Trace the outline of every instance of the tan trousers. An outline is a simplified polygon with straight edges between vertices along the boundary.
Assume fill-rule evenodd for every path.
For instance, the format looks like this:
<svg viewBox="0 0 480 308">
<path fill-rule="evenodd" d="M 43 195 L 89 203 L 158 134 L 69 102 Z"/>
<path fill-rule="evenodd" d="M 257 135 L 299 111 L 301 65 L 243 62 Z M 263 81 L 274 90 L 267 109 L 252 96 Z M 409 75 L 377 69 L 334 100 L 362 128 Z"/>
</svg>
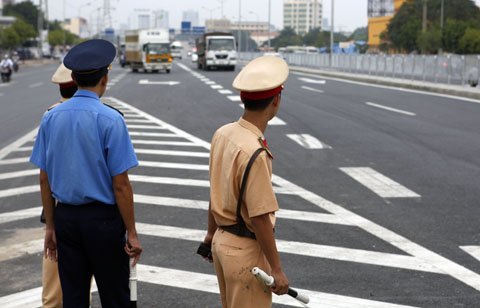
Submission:
<svg viewBox="0 0 480 308">
<path fill-rule="evenodd" d="M 62 301 L 62 293 L 58 271 L 58 263 L 45 258 L 42 256 L 43 260 L 42 279 L 42 284 L 43 288 L 42 293 L 42 308 L 60 308 L 63 306 Z"/>
<path fill-rule="evenodd" d="M 243 237 L 239 237 L 223 230 L 219 229 L 215 232 L 212 243 L 212 251 L 215 269 L 219 285 L 222 303 L 223 308 L 264 308 L 271 307 L 272 303 L 272 295 L 270 289 L 254 277 L 250 272 L 253 267 L 258 266 L 266 272 L 270 273 L 271 269 L 259 245 L 255 240 Z"/>
</svg>

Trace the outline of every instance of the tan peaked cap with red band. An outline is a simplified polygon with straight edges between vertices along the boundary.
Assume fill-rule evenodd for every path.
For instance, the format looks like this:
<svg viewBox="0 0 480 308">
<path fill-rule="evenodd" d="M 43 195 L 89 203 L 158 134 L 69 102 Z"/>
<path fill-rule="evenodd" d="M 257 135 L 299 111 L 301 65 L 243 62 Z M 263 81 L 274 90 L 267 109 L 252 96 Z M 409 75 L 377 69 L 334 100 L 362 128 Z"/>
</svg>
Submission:
<svg viewBox="0 0 480 308">
<path fill-rule="evenodd" d="M 271 97 L 281 92 L 289 74 L 288 64 L 282 59 L 276 56 L 261 56 L 249 62 L 240 72 L 236 77 L 232 85 L 233 87 L 241 92 L 241 97 L 243 98 L 255 100 Z"/>
<path fill-rule="evenodd" d="M 72 71 L 65 67 L 63 63 L 62 62 L 53 75 L 51 80 L 52 82 L 53 83 L 61 85 L 64 84 L 72 83 L 73 81 L 72 76 L 71 78 Z"/>
</svg>

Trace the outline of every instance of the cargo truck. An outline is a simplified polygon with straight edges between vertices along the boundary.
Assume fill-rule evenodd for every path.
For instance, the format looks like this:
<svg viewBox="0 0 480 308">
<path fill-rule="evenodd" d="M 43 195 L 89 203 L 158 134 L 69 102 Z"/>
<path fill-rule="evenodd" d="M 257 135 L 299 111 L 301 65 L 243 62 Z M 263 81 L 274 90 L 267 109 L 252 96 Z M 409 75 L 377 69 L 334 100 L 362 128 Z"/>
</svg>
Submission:
<svg viewBox="0 0 480 308">
<path fill-rule="evenodd" d="M 196 39 L 196 45 L 198 57 L 197 65 L 199 69 L 208 70 L 214 68 L 221 68 L 228 69 L 233 71 L 237 62 L 237 57 L 235 37 L 231 33 L 217 32 L 213 32 L 211 33 L 207 33 Z"/>
<path fill-rule="evenodd" d="M 157 72 L 163 70 L 170 74 L 172 66 L 172 57 L 170 51 L 170 45 L 168 29 L 148 29 L 144 30 L 130 30 L 125 33 L 125 56 L 126 65 L 130 66 L 133 72 L 135 72 L 141 69 L 145 71 Z"/>
</svg>

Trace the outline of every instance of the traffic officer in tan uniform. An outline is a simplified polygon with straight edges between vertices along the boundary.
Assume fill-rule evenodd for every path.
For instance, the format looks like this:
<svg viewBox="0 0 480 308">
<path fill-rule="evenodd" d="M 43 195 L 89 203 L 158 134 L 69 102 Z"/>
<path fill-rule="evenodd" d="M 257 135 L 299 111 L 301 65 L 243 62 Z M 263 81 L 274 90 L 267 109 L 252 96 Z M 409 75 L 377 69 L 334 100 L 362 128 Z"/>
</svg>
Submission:
<svg viewBox="0 0 480 308">
<path fill-rule="evenodd" d="M 57 261 L 51 259 L 51 258 L 43 257 L 42 274 L 42 307 L 47 308 L 58 308 L 63 306 L 62 301 L 62 291 L 59 278 Z M 69 99 L 74 95 L 78 88 L 71 76 L 71 70 L 67 69 L 62 62 L 51 78 L 52 83 L 58 84 L 61 97 L 60 101 L 49 107 L 48 110 L 49 111 L 61 103 Z M 42 210 L 41 222 L 45 223 L 44 215 Z"/>
<path fill-rule="evenodd" d="M 269 121 L 277 114 L 280 104 L 283 87 L 289 72 L 288 66 L 284 60 L 274 56 L 264 56 L 251 61 L 238 75 L 233 83 L 233 87 L 241 92 L 241 99 L 245 106 L 244 114 L 238 121 L 219 128 L 215 133 L 211 142 L 210 165 L 210 203 L 208 219 L 208 231 L 203 243 L 203 247 L 210 246 L 221 295 L 223 308 L 271 307 L 272 301 L 271 291 L 279 295 L 288 292 L 289 282 L 282 268 L 274 237 L 275 213 L 279 208 L 271 182 L 273 157 L 268 147 L 264 134 Z M 267 287 L 253 276 L 250 271 L 256 265 L 275 278 L 275 287 L 271 289 Z M 241 194 L 241 187 L 244 180 L 246 169 L 249 175 L 244 184 L 244 190 Z"/>
</svg>

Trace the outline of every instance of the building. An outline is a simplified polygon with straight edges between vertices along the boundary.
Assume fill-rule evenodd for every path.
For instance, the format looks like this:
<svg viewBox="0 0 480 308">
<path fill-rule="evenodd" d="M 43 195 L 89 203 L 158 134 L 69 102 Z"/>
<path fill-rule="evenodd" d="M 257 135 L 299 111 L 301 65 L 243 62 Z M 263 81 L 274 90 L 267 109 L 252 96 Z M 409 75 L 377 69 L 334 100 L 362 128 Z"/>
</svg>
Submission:
<svg viewBox="0 0 480 308">
<path fill-rule="evenodd" d="M 232 29 L 232 24 L 230 20 L 228 19 L 207 19 L 205 22 L 206 32 L 230 32 Z"/>
<path fill-rule="evenodd" d="M 131 15 L 129 17 L 129 28 L 132 29 L 147 29 L 151 28 L 152 12 L 148 9 L 135 9 Z"/>
<path fill-rule="evenodd" d="M 297 34 L 303 35 L 315 28 L 322 29 L 322 11 L 323 5 L 322 0 L 284 0 L 283 9 L 283 15 L 284 27 L 292 27 Z"/>
<path fill-rule="evenodd" d="M 379 46 L 381 42 L 380 36 L 382 32 L 386 30 L 388 25 L 390 21 L 406 0 L 368 0 L 368 46 L 375 48 Z"/>
<path fill-rule="evenodd" d="M 156 10 L 158 11 L 154 11 L 152 15 L 153 20 L 152 24 L 153 28 L 163 28 L 168 29 L 169 27 L 169 12 L 164 10 Z"/>
<path fill-rule="evenodd" d="M 192 27 L 196 27 L 200 25 L 199 22 L 199 15 L 198 11 L 192 10 L 186 10 L 188 11 L 184 11 L 182 17 L 182 21 L 188 21 L 190 22 Z"/>
<path fill-rule="evenodd" d="M 90 36 L 87 20 L 81 17 L 76 17 L 78 18 L 70 18 L 65 20 L 62 24 L 62 28 L 80 37 L 81 38 L 86 38 Z"/>
</svg>

